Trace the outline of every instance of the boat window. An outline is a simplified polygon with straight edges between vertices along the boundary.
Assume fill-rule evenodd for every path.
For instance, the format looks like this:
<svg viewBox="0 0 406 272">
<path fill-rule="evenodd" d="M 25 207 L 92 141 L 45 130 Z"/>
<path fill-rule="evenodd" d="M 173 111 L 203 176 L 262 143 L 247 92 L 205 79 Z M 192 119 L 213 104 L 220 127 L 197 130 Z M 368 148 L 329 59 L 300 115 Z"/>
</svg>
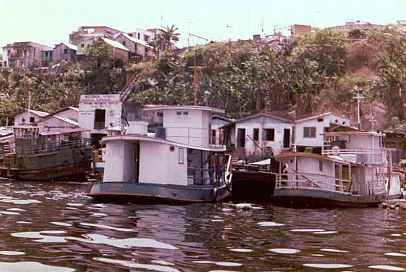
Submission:
<svg viewBox="0 0 406 272">
<path fill-rule="evenodd" d="M 263 140 L 268 141 L 274 141 L 275 139 L 275 129 L 271 128 L 267 129 L 264 129 L 265 133 L 265 135 L 264 133 L 265 139 Z"/>
<path fill-rule="evenodd" d="M 316 127 L 304 127 L 303 136 L 305 138 L 316 138 Z"/>
<path fill-rule="evenodd" d="M 254 141 L 258 141 L 259 139 L 259 129 L 258 128 L 254 128 L 253 131 L 253 139 Z"/>
<path fill-rule="evenodd" d="M 163 117 L 163 112 L 157 112 L 157 116 L 159 117 Z"/>
<path fill-rule="evenodd" d="M 178 153 L 178 163 L 180 164 L 184 164 L 184 148 L 179 148 Z"/>
</svg>

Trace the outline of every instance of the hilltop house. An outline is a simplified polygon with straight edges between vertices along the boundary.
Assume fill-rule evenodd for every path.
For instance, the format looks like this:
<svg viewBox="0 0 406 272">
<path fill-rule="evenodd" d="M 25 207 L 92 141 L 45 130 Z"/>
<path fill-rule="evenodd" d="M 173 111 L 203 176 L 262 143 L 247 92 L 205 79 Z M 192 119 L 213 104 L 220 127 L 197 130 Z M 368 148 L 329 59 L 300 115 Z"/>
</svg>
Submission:
<svg viewBox="0 0 406 272">
<path fill-rule="evenodd" d="M 54 65 L 63 62 L 68 62 L 66 63 L 75 62 L 77 59 L 76 55 L 77 53 L 77 46 L 69 44 L 70 43 L 58 43 L 60 44 L 56 44 L 52 51 L 52 64 Z"/>
<path fill-rule="evenodd" d="M 20 68 L 34 68 L 43 66 L 45 64 L 50 60 L 52 52 L 52 48 L 38 43 L 30 42 L 14 42 L 3 47 L 3 63 L 5 67 Z"/>
<path fill-rule="evenodd" d="M 145 61 L 146 60 L 151 56 L 153 47 L 148 44 L 148 42 L 139 39 L 129 35 L 125 33 L 120 33 L 115 39 L 115 41 L 119 42 L 129 50 L 129 57 L 130 61 L 137 62 Z"/>
</svg>

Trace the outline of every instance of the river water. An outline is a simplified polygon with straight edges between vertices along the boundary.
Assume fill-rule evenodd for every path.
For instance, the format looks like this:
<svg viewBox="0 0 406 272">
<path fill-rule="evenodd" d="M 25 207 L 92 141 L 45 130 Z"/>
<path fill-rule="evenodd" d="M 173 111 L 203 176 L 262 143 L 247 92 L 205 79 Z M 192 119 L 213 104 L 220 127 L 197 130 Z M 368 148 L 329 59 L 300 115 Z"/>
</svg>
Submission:
<svg viewBox="0 0 406 272">
<path fill-rule="evenodd" d="M 330 210 L 290 209 L 277 207 L 267 204 L 235 205 L 231 203 L 213 204 L 197 204 L 181 206 L 94 203 L 86 194 L 92 184 L 66 183 L 25 183 L 2 181 L 0 185 L 0 271 L 60 272 L 79 271 L 151 271 L 166 272 L 189 271 L 401 271 L 406 268 L 406 211 L 371 209 L 344 209 Z"/>
</svg>

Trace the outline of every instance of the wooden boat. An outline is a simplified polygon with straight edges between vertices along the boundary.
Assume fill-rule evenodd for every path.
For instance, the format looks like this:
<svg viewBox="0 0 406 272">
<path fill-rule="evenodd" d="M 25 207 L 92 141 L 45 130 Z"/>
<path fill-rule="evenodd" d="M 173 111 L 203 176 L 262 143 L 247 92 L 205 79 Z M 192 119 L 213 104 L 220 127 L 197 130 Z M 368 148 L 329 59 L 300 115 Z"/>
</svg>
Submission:
<svg viewBox="0 0 406 272">
<path fill-rule="evenodd" d="M 14 128 L 14 143 L 12 147 L 8 144 L 3 144 L 0 152 L 3 158 L 1 165 L 1 171 L 2 175 L 8 178 L 19 180 L 26 180 L 37 181 L 41 180 L 78 179 L 84 180 L 91 163 L 91 150 L 90 143 L 81 137 L 82 130 L 78 128 L 66 128 L 50 129 L 33 126 L 20 126 Z"/>
<path fill-rule="evenodd" d="M 211 118 L 211 113 L 223 111 L 207 107 L 191 106 L 156 106 L 144 108 L 144 112 L 152 118 L 148 122 L 142 121 L 130 123 L 128 130 L 121 135 L 104 137 L 102 141 L 106 146 L 105 165 L 103 181 L 92 186 L 89 195 L 96 199 L 117 201 L 122 200 L 140 202 L 179 202 L 183 203 L 196 202 L 212 202 L 221 201 L 231 196 L 231 156 L 225 154 L 225 146 L 211 144 L 209 134 Z M 147 125 L 156 129 L 154 133 L 147 133 Z"/>
<path fill-rule="evenodd" d="M 287 152 L 274 156 L 281 164 L 277 177 L 275 191 L 272 199 L 274 203 L 288 206 L 303 207 L 358 207 L 377 206 L 386 199 L 388 193 L 385 189 L 385 180 L 391 181 L 391 157 L 389 151 L 383 148 L 382 133 L 349 130 L 349 131 L 324 132 L 325 141 L 322 150 L 322 154 L 316 154 L 300 152 Z"/>
</svg>

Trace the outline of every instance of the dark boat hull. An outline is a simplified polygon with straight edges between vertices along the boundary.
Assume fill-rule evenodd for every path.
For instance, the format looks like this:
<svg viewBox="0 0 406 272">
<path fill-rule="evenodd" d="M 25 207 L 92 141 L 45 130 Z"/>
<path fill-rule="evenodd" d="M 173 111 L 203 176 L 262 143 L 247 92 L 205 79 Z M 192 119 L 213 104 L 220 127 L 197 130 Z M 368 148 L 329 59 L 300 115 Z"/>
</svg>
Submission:
<svg viewBox="0 0 406 272">
<path fill-rule="evenodd" d="M 38 169 L 8 169 L 6 172 L 6 177 L 12 179 L 24 181 L 49 181 L 66 179 L 85 180 L 86 176 L 90 169 L 91 163 L 90 161 L 84 161 L 78 163 L 66 165 L 53 166 L 48 168 Z"/>
<path fill-rule="evenodd" d="M 287 207 L 304 208 L 322 208 L 320 207 L 333 208 L 340 207 L 347 208 L 376 207 L 385 200 L 387 194 L 365 195 L 357 195 L 345 194 L 338 192 L 326 191 L 311 189 L 289 189 L 283 188 L 281 189 L 276 189 L 271 199 L 274 204 Z"/>
<path fill-rule="evenodd" d="M 205 202 L 215 202 L 222 201 L 230 197 L 231 193 L 227 187 L 228 186 L 189 186 L 169 185 L 137 183 L 119 182 L 105 182 L 93 185 L 89 194 L 92 197 L 97 200 L 108 201 L 127 201 L 145 203 L 182 203 Z"/>
<path fill-rule="evenodd" d="M 257 201 L 269 201 L 274 192 L 275 186 L 275 175 L 269 172 L 256 171 L 236 170 L 233 174 L 232 184 L 233 192 L 232 197 L 234 201 L 248 200 Z"/>
</svg>

